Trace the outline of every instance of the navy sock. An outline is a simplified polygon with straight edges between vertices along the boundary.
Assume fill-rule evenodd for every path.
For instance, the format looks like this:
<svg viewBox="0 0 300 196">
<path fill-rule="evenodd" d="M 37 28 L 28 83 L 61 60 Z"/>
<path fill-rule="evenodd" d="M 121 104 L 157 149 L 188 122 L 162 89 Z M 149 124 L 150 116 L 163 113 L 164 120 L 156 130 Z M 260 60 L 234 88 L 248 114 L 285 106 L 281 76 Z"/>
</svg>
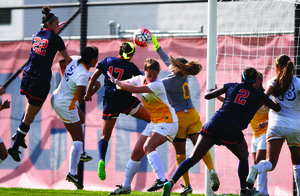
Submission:
<svg viewBox="0 0 300 196">
<path fill-rule="evenodd" d="M 241 160 L 239 161 L 238 174 L 240 182 L 240 185 L 241 189 L 245 189 L 246 187 L 246 181 L 249 171 L 249 167 L 248 160 L 241 161 Z"/>
<path fill-rule="evenodd" d="M 107 150 L 108 145 L 108 141 L 104 139 L 101 139 L 98 143 L 98 149 L 99 157 L 100 161 L 102 159 L 105 163 L 105 158 Z"/>
<path fill-rule="evenodd" d="M 185 160 L 180 164 L 175 172 L 171 178 L 170 182 L 171 181 L 174 185 L 182 175 L 186 173 L 189 169 L 195 165 L 195 164 L 191 158 L 188 158 Z"/>
<path fill-rule="evenodd" d="M 18 129 L 21 130 L 19 131 L 17 131 L 16 136 L 15 142 L 14 143 L 12 147 L 16 152 L 19 148 L 20 144 L 24 139 L 30 128 L 30 126 L 25 124 L 26 123 L 21 122 Z M 23 132 L 25 133 L 23 133 L 19 132 L 21 131 Z"/>
</svg>

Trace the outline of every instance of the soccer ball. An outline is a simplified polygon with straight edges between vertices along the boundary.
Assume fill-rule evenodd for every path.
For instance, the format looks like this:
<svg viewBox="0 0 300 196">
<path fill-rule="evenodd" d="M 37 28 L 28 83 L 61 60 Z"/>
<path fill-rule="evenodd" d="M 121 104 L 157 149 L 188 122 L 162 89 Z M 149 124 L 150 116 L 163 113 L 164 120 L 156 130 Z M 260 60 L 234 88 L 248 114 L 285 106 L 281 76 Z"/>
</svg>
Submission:
<svg viewBox="0 0 300 196">
<path fill-rule="evenodd" d="M 134 32 L 133 39 L 134 43 L 138 46 L 143 47 L 147 47 L 152 41 L 152 36 L 151 32 L 147 29 L 143 28 L 141 28 L 139 29 Z"/>
</svg>

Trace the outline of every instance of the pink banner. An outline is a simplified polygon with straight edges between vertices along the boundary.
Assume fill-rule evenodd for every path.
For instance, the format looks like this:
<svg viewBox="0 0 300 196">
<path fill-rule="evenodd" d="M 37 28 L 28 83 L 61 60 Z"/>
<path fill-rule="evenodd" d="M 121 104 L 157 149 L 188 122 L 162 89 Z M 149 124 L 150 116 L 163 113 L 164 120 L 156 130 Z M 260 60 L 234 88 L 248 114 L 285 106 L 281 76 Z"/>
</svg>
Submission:
<svg viewBox="0 0 300 196">
<path fill-rule="evenodd" d="M 0 187 L 7 187 L 45 188 L 58 189 L 76 189 L 74 185 L 65 180 L 69 165 L 69 152 L 72 142 L 70 136 L 66 131 L 61 120 L 51 108 L 50 100 L 51 94 L 58 85 L 61 79 L 58 61 L 62 58 L 59 53 L 54 60 L 50 94 L 41 111 L 36 117 L 26 138 L 27 149 L 21 149 L 21 163 L 16 163 L 9 156 L 0 166 Z M 115 185 L 123 183 L 125 167 L 136 141 L 146 124 L 130 116 L 121 115 L 118 120 L 109 143 L 106 160 L 107 180 L 100 181 L 97 174 L 97 166 L 98 160 L 97 143 L 101 136 L 102 118 L 102 97 L 104 89 L 102 87 L 93 98 L 92 102 L 86 104 L 86 116 L 85 149 L 94 159 L 84 165 L 84 185 L 86 190 L 96 190 L 111 191 L 115 189 Z M 293 36 L 280 35 L 257 38 L 218 37 L 217 76 L 217 85 L 220 86 L 224 83 L 231 82 L 240 82 L 241 72 L 246 66 L 253 66 L 264 74 L 264 86 L 269 78 L 274 76 L 273 63 L 275 57 L 282 53 L 293 56 Z M 207 38 L 200 37 L 198 38 L 166 38 L 158 40 L 166 53 L 175 57 L 180 55 L 185 57 L 189 60 L 198 60 L 203 66 L 203 71 L 194 78 L 190 77 L 189 82 L 193 102 L 201 117 L 202 123 L 206 122 L 205 114 L 206 108 L 206 101 L 203 96 L 206 89 L 207 51 Z M 1 98 L 11 100 L 11 109 L 5 110 L 0 113 L 0 135 L 7 147 L 11 146 L 11 137 L 15 132 L 19 124 L 26 105 L 26 98 L 19 94 L 19 90 L 21 74 L 6 89 L 7 93 Z M 215 146 L 215 167 L 218 173 L 221 185 L 217 193 L 232 193 L 237 194 L 239 190 L 239 182 L 237 170 L 239 161 L 225 146 Z M 17 71 L 27 60 L 30 48 L 30 42 L 0 42 L 0 83 L 3 84 L 11 74 Z M 268 174 L 269 195 L 292 195 L 293 171 L 288 148 L 284 145 L 276 170 Z M 132 189 L 136 191 L 145 191 L 157 179 L 145 156 L 140 168 L 132 183 Z M 126 39 L 118 40 L 89 40 L 87 45 L 98 46 L 100 55 L 99 59 L 109 56 L 117 56 L 120 44 L 125 41 L 131 41 Z M 174 150 L 172 144 L 167 143 L 157 149 L 163 161 L 166 177 L 169 179 L 177 168 Z M 205 166 L 202 161 L 190 169 L 190 178 L 194 193 L 205 193 Z M 151 46 L 143 48 L 137 47 L 133 62 L 142 69 L 145 59 L 149 57 L 157 59 L 162 67 L 160 79 L 168 74 L 167 69 Z M 79 55 L 80 41 L 66 40 L 65 44 L 70 55 Z M 251 127 L 243 131 L 247 140 L 250 154 L 249 159 L 249 165 L 254 164 L 250 148 L 252 134 Z M 179 192 L 183 183 L 181 178 L 173 190 Z M 193 147 L 189 141 L 187 148 L 188 156 Z M 220 107 L 222 103 L 216 102 L 216 110 Z M 103 85 L 103 76 L 99 80 Z M 284 46 L 285 50 L 279 49 Z"/>
</svg>

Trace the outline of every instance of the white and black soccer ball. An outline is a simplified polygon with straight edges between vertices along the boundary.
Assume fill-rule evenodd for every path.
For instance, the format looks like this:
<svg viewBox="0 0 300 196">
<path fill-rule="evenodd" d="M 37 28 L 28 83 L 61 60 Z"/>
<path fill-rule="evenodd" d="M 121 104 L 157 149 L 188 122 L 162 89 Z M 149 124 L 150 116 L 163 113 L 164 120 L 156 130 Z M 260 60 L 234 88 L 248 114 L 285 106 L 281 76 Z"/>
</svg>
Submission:
<svg viewBox="0 0 300 196">
<path fill-rule="evenodd" d="M 143 28 L 141 28 L 135 31 L 133 36 L 133 40 L 136 45 L 140 47 L 147 47 L 152 41 L 152 36 L 151 32 L 147 29 Z"/>
</svg>

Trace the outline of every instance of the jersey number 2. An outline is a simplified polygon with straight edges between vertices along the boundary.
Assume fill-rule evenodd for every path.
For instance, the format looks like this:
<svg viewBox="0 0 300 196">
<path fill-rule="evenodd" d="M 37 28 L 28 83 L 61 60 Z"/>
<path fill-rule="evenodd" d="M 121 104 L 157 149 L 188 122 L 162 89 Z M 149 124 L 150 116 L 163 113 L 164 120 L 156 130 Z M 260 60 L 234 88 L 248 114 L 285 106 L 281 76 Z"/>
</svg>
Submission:
<svg viewBox="0 0 300 196">
<path fill-rule="evenodd" d="M 241 93 L 237 95 L 235 100 L 234 102 L 239 104 L 244 105 L 246 101 L 246 97 L 247 99 L 250 93 L 249 91 L 244 89 L 240 89 L 239 92 Z"/>
</svg>

